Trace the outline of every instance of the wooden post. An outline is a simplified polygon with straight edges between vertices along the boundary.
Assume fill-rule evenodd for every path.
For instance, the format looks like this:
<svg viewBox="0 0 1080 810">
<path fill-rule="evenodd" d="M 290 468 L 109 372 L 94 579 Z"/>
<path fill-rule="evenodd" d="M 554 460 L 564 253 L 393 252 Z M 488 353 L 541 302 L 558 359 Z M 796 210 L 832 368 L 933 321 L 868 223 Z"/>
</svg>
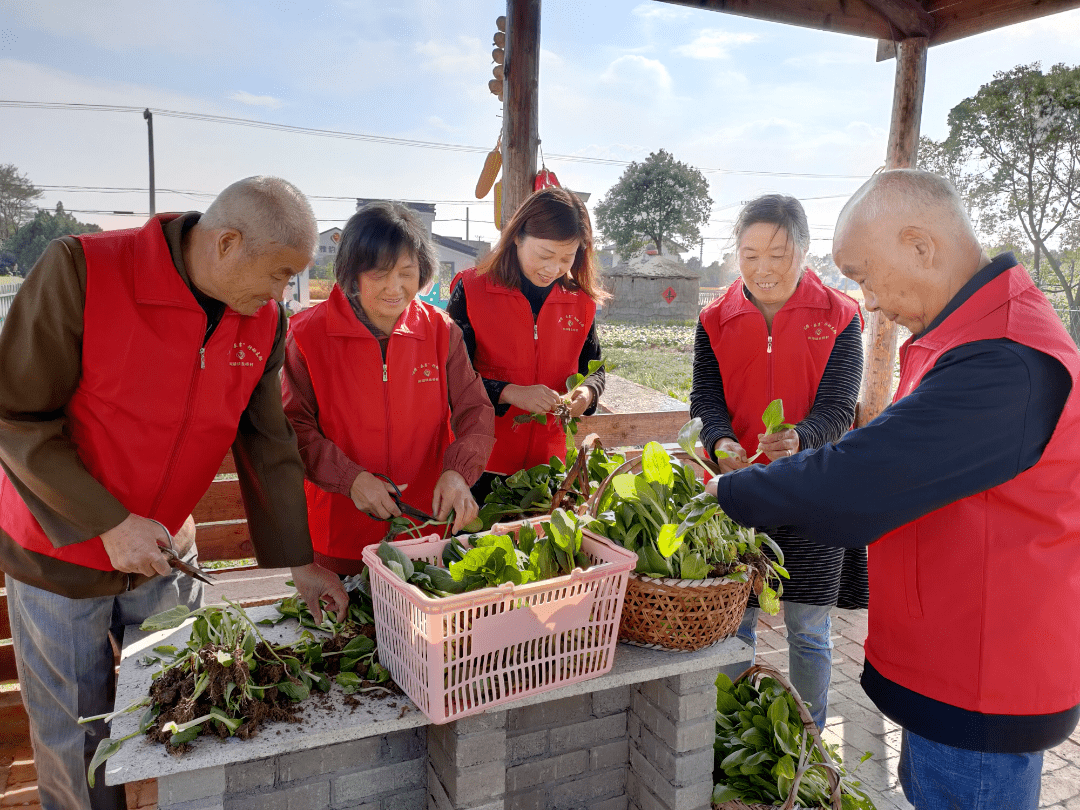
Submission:
<svg viewBox="0 0 1080 810">
<path fill-rule="evenodd" d="M 925 80 L 928 38 L 918 37 L 903 40 L 898 44 L 893 109 L 885 169 L 912 168 L 916 163 Z M 866 367 L 856 426 L 861 427 L 874 419 L 890 402 L 893 386 L 893 370 L 896 356 L 897 326 L 878 311 L 870 314 L 868 321 Z"/>
<path fill-rule="evenodd" d="M 504 99 L 502 149 L 503 155 L 502 200 L 502 223 L 507 223 L 520 205 L 533 190 L 538 142 L 538 87 L 540 42 L 541 0 L 507 0 L 507 30 L 504 66 Z"/>
</svg>

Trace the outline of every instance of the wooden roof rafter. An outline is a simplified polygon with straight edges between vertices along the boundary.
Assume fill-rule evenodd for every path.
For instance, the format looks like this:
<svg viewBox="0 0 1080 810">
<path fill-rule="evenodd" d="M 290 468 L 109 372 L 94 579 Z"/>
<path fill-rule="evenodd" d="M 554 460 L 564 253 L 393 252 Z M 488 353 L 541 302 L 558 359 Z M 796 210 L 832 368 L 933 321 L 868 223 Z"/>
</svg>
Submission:
<svg viewBox="0 0 1080 810">
<path fill-rule="evenodd" d="M 658 0 L 672 4 L 721 12 L 839 33 L 878 39 L 884 45 L 914 37 L 925 37 L 932 46 L 991 31 L 999 28 L 1080 7 L 1080 0 L 768 0 Z M 891 47 L 879 47 L 879 57 L 894 55 Z"/>
</svg>

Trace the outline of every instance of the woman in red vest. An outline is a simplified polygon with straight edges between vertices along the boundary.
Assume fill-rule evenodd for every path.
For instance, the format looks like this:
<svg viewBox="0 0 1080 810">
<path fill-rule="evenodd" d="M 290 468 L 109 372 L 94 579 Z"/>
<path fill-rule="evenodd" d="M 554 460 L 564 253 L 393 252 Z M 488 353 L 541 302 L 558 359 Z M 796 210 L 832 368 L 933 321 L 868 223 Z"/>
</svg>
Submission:
<svg viewBox="0 0 1080 810">
<path fill-rule="evenodd" d="M 469 488 L 482 472 L 493 443 L 493 411 L 480 379 L 471 366 L 460 330 L 446 313 L 414 298 L 434 277 L 438 262 L 424 225 L 414 213 L 400 204 L 375 203 L 354 214 L 343 230 L 335 263 L 336 283 L 328 300 L 291 318 L 283 377 L 285 411 L 295 429 L 306 472 L 305 488 L 316 560 L 339 574 L 353 574 L 362 569 L 361 550 L 386 535 L 387 520 L 400 514 L 391 485 L 377 475 L 386 476 L 401 488 L 402 501 L 445 520 L 453 509 L 455 533 L 476 516 L 478 508 Z"/>
<path fill-rule="evenodd" d="M 725 473 L 745 467 L 760 450 L 754 462 L 765 464 L 839 440 L 853 423 L 863 366 L 860 312 L 854 300 L 824 285 L 805 264 L 810 239 L 805 210 L 795 198 L 769 194 L 745 205 L 734 228 L 740 275 L 722 297 L 702 310 L 697 329 L 689 411 L 703 420 L 702 443 Z M 819 728 L 824 726 L 831 669 L 830 608 L 839 603 L 846 607 L 866 607 L 866 553 L 845 561 L 845 552 L 799 538 L 784 528 L 767 528 L 784 553 L 790 580 L 784 583 L 784 616 L 789 639 L 791 680 L 802 697 L 808 701 Z M 762 415 L 769 402 L 783 400 L 784 419 L 795 427 L 765 437 Z M 753 601 L 737 634 L 755 647 L 758 610 Z M 841 579 L 850 578 L 843 590 Z"/>
<path fill-rule="evenodd" d="M 605 386 L 603 370 L 586 383 L 567 393 L 565 380 L 576 373 L 588 374 L 589 361 L 601 359 L 594 318 L 597 304 L 609 296 L 601 290 L 588 211 L 577 196 L 562 188 L 546 188 L 529 196 L 504 228 L 496 248 L 476 267 L 465 271 L 455 280 L 447 310 L 461 328 L 475 368 L 481 375 L 496 414 L 495 446 L 485 468 L 488 472 L 473 490 L 479 501 L 484 498 L 495 475 L 505 476 L 549 461 L 553 455 L 566 460 L 566 436 L 555 419 L 515 425 L 516 415 L 550 413 L 566 396 L 572 417 L 592 413 Z"/>
</svg>

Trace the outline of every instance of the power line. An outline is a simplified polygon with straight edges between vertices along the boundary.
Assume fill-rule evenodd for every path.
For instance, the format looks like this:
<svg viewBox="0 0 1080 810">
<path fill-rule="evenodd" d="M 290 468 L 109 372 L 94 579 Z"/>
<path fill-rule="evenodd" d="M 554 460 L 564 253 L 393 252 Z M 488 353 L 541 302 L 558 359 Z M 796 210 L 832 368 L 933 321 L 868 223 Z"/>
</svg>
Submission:
<svg viewBox="0 0 1080 810">
<path fill-rule="evenodd" d="M 466 153 L 486 153 L 491 150 L 487 147 L 400 138 L 395 137 L 282 124 L 251 119 L 133 106 L 9 100 L 0 100 L 0 107 L 95 112 L 142 113 L 146 109 L 156 116 L 223 124 L 315 136 Z M 846 175 L 744 170 L 697 167 L 700 172 L 734 175 L 818 179 L 866 179 L 866 175 Z M 633 161 L 596 157 L 547 153 L 546 157 L 554 160 L 595 164 L 629 166 Z"/>
</svg>

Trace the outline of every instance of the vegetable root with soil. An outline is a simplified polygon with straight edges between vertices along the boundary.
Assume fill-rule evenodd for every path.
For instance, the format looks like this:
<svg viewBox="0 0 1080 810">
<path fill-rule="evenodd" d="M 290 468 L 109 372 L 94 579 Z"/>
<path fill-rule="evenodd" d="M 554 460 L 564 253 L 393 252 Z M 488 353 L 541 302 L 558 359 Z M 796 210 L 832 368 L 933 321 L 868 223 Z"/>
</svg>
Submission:
<svg viewBox="0 0 1080 810">
<path fill-rule="evenodd" d="M 143 734 L 175 755 L 185 754 L 200 735 L 249 739 L 268 722 L 302 722 L 302 703 L 314 693 L 328 693 L 334 683 L 346 694 L 402 695 L 378 659 L 370 591 L 363 573 L 345 582 L 351 598 L 348 613 L 340 622 L 328 609 L 323 623 L 317 626 L 298 594 L 278 601 L 279 619 L 265 619 L 256 624 L 240 606 L 231 602 L 190 611 L 182 605 L 146 619 L 140 629 L 150 632 L 176 628 L 194 616 L 188 641 L 182 646 L 160 645 L 138 662 L 144 666 L 158 665 L 147 696 L 120 710 L 90 718 L 80 718 L 80 722 L 102 719 L 108 722 L 120 714 L 143 710 L 137 730 L 123 738 L 101 740 L 89 767 L 88 782 L 93 787 L 97 768 L 120 749 L 127 739 Z M 296 618 L 303 628 L 299 640 L 286 644 L 268 643 L 257 624 L 275 624 L 288 618 Z M 320 629 L 320 636 L 306 628 Z"/>
</svg>

